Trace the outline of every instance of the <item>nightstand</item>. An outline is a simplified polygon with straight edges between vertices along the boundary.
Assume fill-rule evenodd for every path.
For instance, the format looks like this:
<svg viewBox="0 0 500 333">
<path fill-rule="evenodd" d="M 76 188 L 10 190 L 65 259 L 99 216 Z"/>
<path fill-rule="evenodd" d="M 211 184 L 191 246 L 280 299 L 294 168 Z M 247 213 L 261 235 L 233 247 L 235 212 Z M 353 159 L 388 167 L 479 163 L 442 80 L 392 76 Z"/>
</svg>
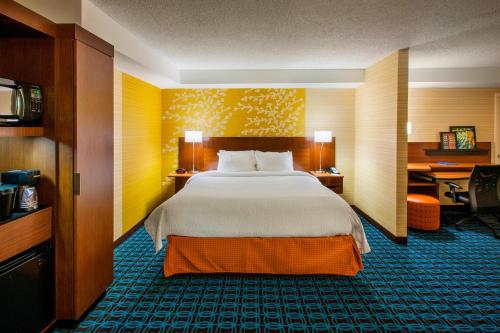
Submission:
<svg viewBox="0 0 500 333">
<path fill-rule="evenodd" d="M 188 172 L 183 174 L 179 174 L 175 172 L 170 172 L 172 173 L 169 173 L 168 177 L 171 177 L 175 179 L 175 193 L 176 193 L 184 187 L 188 179 L 193 176 L 193 174 Z"/>
<path fill-rule="evenodd" d="M 322 173 L 314 171 L 309 171 L 309 173 L 316 177 L 322 184 L 338 194 L 344 193 L 343 192 L 343 176 L 339 174 L 332 174 L 325 172 Z"/>
</svg>

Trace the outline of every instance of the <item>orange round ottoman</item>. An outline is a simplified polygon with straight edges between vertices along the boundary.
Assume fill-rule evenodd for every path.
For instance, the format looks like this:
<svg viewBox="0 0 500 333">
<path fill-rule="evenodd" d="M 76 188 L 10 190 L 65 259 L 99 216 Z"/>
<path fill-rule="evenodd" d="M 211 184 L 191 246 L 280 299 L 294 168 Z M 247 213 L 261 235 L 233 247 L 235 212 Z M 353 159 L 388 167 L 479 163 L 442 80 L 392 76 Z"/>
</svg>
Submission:
<svg viewBox="0 0 500 333">
<path fill-rule="evenodd" d="M 407 223 L 408 227 L 416 229 L 429 231 L 434 230 L 438 230 L 440 227 L 440 204 L 438 199 L 427 195 L 409 193 L 407 196 Z"/>
</svg>

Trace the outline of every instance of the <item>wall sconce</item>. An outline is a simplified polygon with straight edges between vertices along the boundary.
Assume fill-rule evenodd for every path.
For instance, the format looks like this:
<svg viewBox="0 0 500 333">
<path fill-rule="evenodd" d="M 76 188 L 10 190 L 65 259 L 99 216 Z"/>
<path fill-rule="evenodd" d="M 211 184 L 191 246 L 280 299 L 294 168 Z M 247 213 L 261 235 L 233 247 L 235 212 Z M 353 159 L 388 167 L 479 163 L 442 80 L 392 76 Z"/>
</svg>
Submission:
<svg viewBox="0 0 500 333">
<path fill-rule="evenodd" d="M 410 135 L 412 134 L 412 122 L 407 122 L 407 134 Z"/>
</svg>

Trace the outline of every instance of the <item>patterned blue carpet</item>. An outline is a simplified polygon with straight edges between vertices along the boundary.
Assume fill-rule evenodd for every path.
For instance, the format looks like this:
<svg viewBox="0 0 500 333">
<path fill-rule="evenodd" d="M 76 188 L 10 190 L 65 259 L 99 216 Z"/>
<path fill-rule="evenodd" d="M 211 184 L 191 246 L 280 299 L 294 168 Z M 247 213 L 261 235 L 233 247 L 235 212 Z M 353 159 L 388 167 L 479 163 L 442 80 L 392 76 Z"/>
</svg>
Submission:
<svg viewBox="0 0 500 333">
<path fill-rule="evenodd" d="M 379 332 L 482 332 L 500 332 L 500 242 L 480 226 L 467 226 L 465 231 L 459 233 L 451 226 L 443 226 L 437 233 L 410 232 L 408 246 L 393 244 L 368 223 L 364 223 L 372 252 L 364 256 L 365 270 L 354 278 L 331 276 L 313 276 L 201 275 L 175 276 L 166 280 L 162 275 L 163 252 L 155 256 L 152 243 L 143 228 L 115 250 L 115 279 L 107 294 L 73 332 L 237 332 L 248 331 L 271 332 L 344 332 L 360 331 Z"/>
</svg>

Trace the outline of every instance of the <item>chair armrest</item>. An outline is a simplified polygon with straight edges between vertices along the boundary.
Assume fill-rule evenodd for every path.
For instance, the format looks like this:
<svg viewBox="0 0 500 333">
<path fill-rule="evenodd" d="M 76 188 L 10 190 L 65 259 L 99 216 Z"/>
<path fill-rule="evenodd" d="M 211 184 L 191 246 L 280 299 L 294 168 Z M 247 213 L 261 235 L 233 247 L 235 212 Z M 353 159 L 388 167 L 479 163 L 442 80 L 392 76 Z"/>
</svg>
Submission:
<svg viewBox="0 0 500 333">
<path fill-rule="evenodd" d="M 457 192 L 456 194 L 457 189 L 461 189 L 463 188 L 459 185 L 453 182 L 448 182 L 450 181 L 444 183 L 449 186 L 450 190 L 453 204 L 458 202 L 457 196 Z"/>
</svg>

